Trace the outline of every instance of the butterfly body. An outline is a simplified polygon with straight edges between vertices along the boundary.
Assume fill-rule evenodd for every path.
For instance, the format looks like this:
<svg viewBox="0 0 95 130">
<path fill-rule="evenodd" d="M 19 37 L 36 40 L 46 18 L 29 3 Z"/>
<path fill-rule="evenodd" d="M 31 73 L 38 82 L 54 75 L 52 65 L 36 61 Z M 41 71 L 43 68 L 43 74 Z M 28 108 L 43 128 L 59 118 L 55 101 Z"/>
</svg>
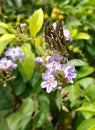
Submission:
<svg viewBox="0 0 95 130">
<path fill-rule="evenodd" d="M 64 56 L 68 56 L 68 53 L 66 47 L 66 41 L 63 31 L 62 20 L 59 20 L 56 24 L 56 26 L 55 27 L 50 24 L 51 23 L 46 23 L 45 26 L 45 41 L 49 44 L 51 49 L 53 49 L 53 50 L 58 52 L 62 55 Z"/>
</svg>

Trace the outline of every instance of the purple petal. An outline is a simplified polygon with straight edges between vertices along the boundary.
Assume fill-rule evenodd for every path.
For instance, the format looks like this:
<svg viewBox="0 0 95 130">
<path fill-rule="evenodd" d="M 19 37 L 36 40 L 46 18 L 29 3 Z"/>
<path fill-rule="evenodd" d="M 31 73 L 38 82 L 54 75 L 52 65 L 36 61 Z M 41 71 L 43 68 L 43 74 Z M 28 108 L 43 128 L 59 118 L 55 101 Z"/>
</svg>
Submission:
<svg viewBox="0 0 95 130">
<path fill-rule="evenodd" d="M 66 71 L 70 73 L 75 71 L 75 67 L 73 66 L 67 66 L 66 69 Z"/>
<path fill-rule="evenodd" d="M 54 88 L 57 87 L 57 82 L 58 81 L 54 80 L 51 85 L 53 89 Z"/>
<path fill-rule="evenodd" d="M 42 89 L 43 88 L 47 88 L 45 87 L 49 84 L 48 83 L 47 81 L 43 81 L 41 84 Z"/>
<path fill-rule="evenodd" d="M 54 80 L 54 76 L 49 73 L 43 73 L 42 76 L 43 79 L 46 80 L 50 80 L 50 79 Z"/>
<path fill-rule="evenodd" d="M 52 91 L 52 87 L 49 85 L 50 86 L 46 87 L 46 92 L 49 93 Z"/>
</svg>

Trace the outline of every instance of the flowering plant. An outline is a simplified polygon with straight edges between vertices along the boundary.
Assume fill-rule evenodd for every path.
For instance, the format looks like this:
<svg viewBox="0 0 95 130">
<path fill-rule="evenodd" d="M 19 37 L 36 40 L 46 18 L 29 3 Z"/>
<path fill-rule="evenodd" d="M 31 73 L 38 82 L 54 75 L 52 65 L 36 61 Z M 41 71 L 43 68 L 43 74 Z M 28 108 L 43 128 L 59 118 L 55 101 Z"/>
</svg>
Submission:
<svg viewBox="0 0 95 130">
<path fill-rule="evenodd" d="M 56 129 L 60 129 L 61 124 L 65 130 L 64 122 L 68 124 L 68 128 L 71 128 L 73 122 L 78 116 L 83 115 L 85 119 L 91 117 L 94 115 L 94 111 L 95 103 L 94 105 L 95 96 L 90 95 L 89 91 L 93 92 L 93 90 L 95 83 L 94 79 L 90 77 L 85 77 L 91 74 L 94 70 L 94 68 L 88 65 L 85 61 L 77 59 L 70 59 L 70 57 L 67 57 L 54 50 L 47 48 L 47 44 L 43 38 L 43 33 L 42 29 L 44 21 L 44 15 L 42 9 L 36 11 L 27 19 L 27 23 L 22 23 L 14 27 L 10 24 L 5 23 L 0 21 L 0 27 L 1 31 L 0 38 L 0 98 L 1 96 L 0 105 L 0 128 L 6 130 L 6 129 L 13 130 L 29 130 L 31 129 L 36 130 L 40 129 L 45 130 L 49 129 L 53 130 Z M 63 30 L 66 41 L 66 47 L 73 44 L 73 40 L 70 35 L 70 31 L 65 27 L 61 29 Z M 76 110 L 83 114 L 76 114 Z M 56 28 L 56 22 L 52 25 Z M 90 110 L 89 114 L 86 113 Z M 84 82 L 88 83 L 84 85 Z M 84 107 L 86 111 L 84 111 Z M 83 116 L 81 119 L 83 120 Z M 90 85 L 90 91 L 89 89 Z"/>
</svg>

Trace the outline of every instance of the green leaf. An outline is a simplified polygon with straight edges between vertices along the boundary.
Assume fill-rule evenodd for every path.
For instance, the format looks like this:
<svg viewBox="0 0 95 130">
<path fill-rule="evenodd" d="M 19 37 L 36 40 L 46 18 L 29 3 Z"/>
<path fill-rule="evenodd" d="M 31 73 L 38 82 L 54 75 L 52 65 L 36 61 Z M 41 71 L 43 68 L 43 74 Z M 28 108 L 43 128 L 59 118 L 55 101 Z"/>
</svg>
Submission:
<svg viewBox="0 0 95 130">
<path fill-rule="evenodd" d="M 5 121 L 0 121 L 0 130 L 8 130 L 8 127 L 6 121 L 4 120 Z"/>
<path fill-rule="evenodd" d="M 90 4 L 91 5 L 95 5 L 95 0 L 88 0 L 87 2 L 88 6 Z"/>
<path fill-rule="evenodd" d="M 4 34 L 4 35 L 0 37 L 0 42 L 4 42 L 4 41 L 16 38 L 17 37 L 13 34 Z"/>
<path fill-rule="evenodd" d="M 8 23 L 8 29 L 7 27 L 8 32 L 13 33 L 11 34 L 16 34 L 17 32 L 10 23 L 9 25 Z"/>
<path fill-rule="evenodd" d="M 92 84 L 89 85 L 85 90 L 86 94 L 91 101 L 95 101 L 95 80 L 93 84 L 93 81 Z"/>
<path fill-rule="evenodd" d="M 52 122 L 51 122 L 47 120 L 44 125 L 44 130 L 54 130 L 54 128 Z"/>
<path fill-rule="evenodd" d="M 77 34 L 78 30 L 79 29 L 75 28 L 71 30 L 71 36 L 72 38 Z"/>
<path fill-rule="evenodd" d="M 92 127 L 87 130 L 95 130 L 95 125 L 92 126 Z"/>
<path fill-rule="evenodd" d="M 35 61 L 35 59 L 33 58 L 35 58 L 33 53 L 30 49 L 29 44 L 25 44 L 22 46 L 22 50 L 25 55 L 24 62 L 20 61 L 20 65 L 19 68 L 22 75 L 22 77 L 24 73 L 29 81 L 30 80 L 34 71 Z"/>
<path fill-rule="evenodd" d="M 83 68 L 82 66 L 78 72 L 78 79 L 81 78 L 82 78 L 89 75 L 94 72 L 94 68 L 90 66 L 83 66 Z"/>
<path fill-rule="evenodd" d="M 44 55 L 45 53 L 44 49 L 42 48 L 43 46 L 42 35 L 38 36 L 35 38 L 35 47 L 39 54 Z M 42 42 L 42 46 L 41 44 Z M 45 44 L 45 43 L 44 42 L 44 44 Z"/>
<path fill-rule="evenodd" d="M 78 82 L 84 89 L 88 87 L 92 84 L 95 84 L 95 79 L 91 77 L 85 77 L 87 78 L 80 79 Z"/>
<path fill-rule="evenodd" d="M 39 128 L 40 127 L 45 123 L 46 119 L 46 113 L 44 112 L 40 112 L 39 115 L 38 113 L 34 119 L 34 122 L 33 123 L 36 128 Z"/>
<path fill-rule="evenodd" d="M 14 89 L 14 91 L 16 95 L 17 96 L 21 95 L 24 91 L 26 88 L 26 86 L 22 81 L 21 79 L 19 82 L 16 80 L 17 83 L 15 84 L 16 86 Z M 21 84 L 21 82 L 22 82 L 22 83 Z"/>
<path fill-rule="evenodd" d="M 4 28 L 7 29 L 8 27 L 8 25 L 6 23 L 0 22 L 0 28 Z"/>
<path fill-rule="evenodd" d="M 90 39 L 90 35 L 86 33 L 82 32 L 79 33 L 78 32 L 74 38 L 75 39 L 82 39 L 89 40 Z"/>
<path fill-rule="evenodd" d="M 68 65 L 81 66 L 87 65 L 87 63 L 81 60 L 75 59 L 73 59 L 67 62 L 69 63 L 65 64 L 68 66 Z"/>
<path fill-rule="evenodd" d="M 94 124 L 95 126 L 95 118 L 90 118 L 92 119 L 85 120 L 78 126 L 77 130 L 89 130 L 89 128 L 91 128 Z"/>
<path fill-rule="evenodd" d="M 0 119 L 2 119 L 9 114 L 9 113 L 13 111 L 13 104 L 12 106 L 13 99 L 13 95 L 11 94 L 11 90 L 10 86 L 4 87 L 2 87 L 4 86 L 0 84 Z"/>
<path fill-rule="evenodd" d="M 15 34 L 7 34 L 9 33 L 2 35 L 0 38 L 0 55 L 1 55 L 6 47 L 12 40 L 16 38 Z"/>
<path fill-rule="evenodd" d="M 94 56 L 95 54 L 95 46 L 94 46 L 87 44 L 87 50 L 90 54 L 90 55 Z"/>
<path fill-rule="evenodd" d="M 39 9 L 35 11 L 31 17 L 30 15 L 29 22 L 29 28 L 31 36 L 35 37 L 36 35 L 40 30 L 43 24 L 44 17 L 42 9 Z"/>
<path fill-rule="evenodd" d="M 70 21 L 68 21 L 68 26 L 72 27 L 76 27 L 82 25 L 82 23 L 77 19 L 73 19 Z M 71 9 L 70 8 L 70 10 L 71 10 Z"/>
<path fill-rule="evenodd" d="M 31 120 L 31 116 L 32 114 L 35 110 L 35 105 L 31 98 L 28 98 L 24 99 L 22 104 L 18 111 L 12 114 L 7 118 L 7 122 L 8 124 L 9 130 L 25 130 L 25 128 L 30 120 Z"/>
<path fill-rule="evenodd" d="M 61 95 L 56 95 L 56 97 L 55 101 L 57 106 L 59 110 L 60 111 L 62 107 L 62 100 L 60 96 Z"/>
<path fill-rule="evenodd" d="M 5 29 L 1 28 L 0 29 L 0 34 L 3 34 L 8 33 Z"/>
<path fill-rule="evenodd" d="M 82 112 L 85 118 L 90 118 L 91 116 L 95 116 L 95 103 L 91 104 L 88 104 L 84 105 L 77 109 L 75 110 L 78 111 Z"/>
<path fill-rule="evenodd" d="M 15 2 L 18 8 L 21 8 L 22 6 L 22 0 L 15 0 Z"/>
<path fill-rule="evenodd" d="M 68 93 L 69 98 L 72 103 L 71 106 L 73 106 L 76 102 L 78 98 L 80 95 L 80 86 L 77 84 L 72 84 L 74 85 L 70 85 L 69 90 L 69 95 Z"/>
<path fill-rule="evenodd" d="M 48 98 L 48 97 L 44 95 L 40 95 L 38 98 L 39 108 L 40 106 L 41 111 L 47 113 L 48 115 L 50 102 Z M 42 102 L 43 102 L 43 103 L 42 104 Z"/>
<path fill-rule="evenodd" d="M 10 40 L 6 40 L 8 41 L 0 42 L 0 56 L 6 48 L 9 43 L 10 45 Z"/>
</svg>

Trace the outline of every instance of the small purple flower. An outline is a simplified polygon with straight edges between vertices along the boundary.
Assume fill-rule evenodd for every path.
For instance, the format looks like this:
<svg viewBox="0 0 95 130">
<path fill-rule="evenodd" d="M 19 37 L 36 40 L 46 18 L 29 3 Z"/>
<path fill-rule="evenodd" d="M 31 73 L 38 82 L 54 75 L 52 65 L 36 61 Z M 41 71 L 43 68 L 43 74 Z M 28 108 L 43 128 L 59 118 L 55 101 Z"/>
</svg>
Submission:
<svg viewBox="0 0 95 130">
<path fill-rule="evenodd" d="M 0 70 L 7 72 L 12 70 L 16 69 L 17 65 L 17 64 L 14 63 L 10 60 L 5 59 L 7 58 L 4 58 L 0 59 Z"/>
<path fill-rule="evenodd" d="M 47 73 L 43 73 L 42 76 L 43 79 L 45 80 L 49 80 L 50 78 L 50 77 L 54 76 L 50 74 L 52 73 L 49 73 L 49 70 Z"/>
<path fill-rule="evenodd" d="M 10 56 L 11 57 L 13 61 L 15 61 L 19 59 L 22 59 L 23 62 L 24 58 L 24 55 L 21 50 L 21 47 L 17 46 L 18 47 L 9 47 L 7 51 L 5 51 L 5 56 Z"/>
<path fill-rule="evenodd" d="M 65 78 L 67 78 L 70 83 L 74 83 L 73 82 L 72 78 L 76 78 L 77 74 L 73 73 L 75 71 L 75 67 L 73 66 L 68 66 L 64 68 Z"/>
<path fill-rule="evenodd" d="M 61 69 L 61 64 L 59 62 L 53 61 L 45 65 L 46 68 L 48 68 L 48 70 L 52 75 L 56 75 L 56 72 Z"/>
<path fill-rule="evenodd" d="M 67 29 L 63 28 L 64 35 L 66 39 L 66 41 L 72 41 L 72 39 L 70 35 L 70 31 Z"/>
<path fill-rule="evenodd" d="M 47 93 L 50 93 L 51 92 L 53 88 L 57 87 L 57 81 L 55 80 L 53 75 L 50 75 L 48 76 L 44 74 L 42 76 L 45 81 L 42 82 L 41 85 L 42 88 L 46 88 Z"/>
<path fill-rule="evenodd" d="M 64 61 L 64 57 L 57 54 L 53 54 L 55 55 L 49 57 L 48 60 L 49 63 L 53 61 L 59 62 L 63 62 Z"/>
</svg>

